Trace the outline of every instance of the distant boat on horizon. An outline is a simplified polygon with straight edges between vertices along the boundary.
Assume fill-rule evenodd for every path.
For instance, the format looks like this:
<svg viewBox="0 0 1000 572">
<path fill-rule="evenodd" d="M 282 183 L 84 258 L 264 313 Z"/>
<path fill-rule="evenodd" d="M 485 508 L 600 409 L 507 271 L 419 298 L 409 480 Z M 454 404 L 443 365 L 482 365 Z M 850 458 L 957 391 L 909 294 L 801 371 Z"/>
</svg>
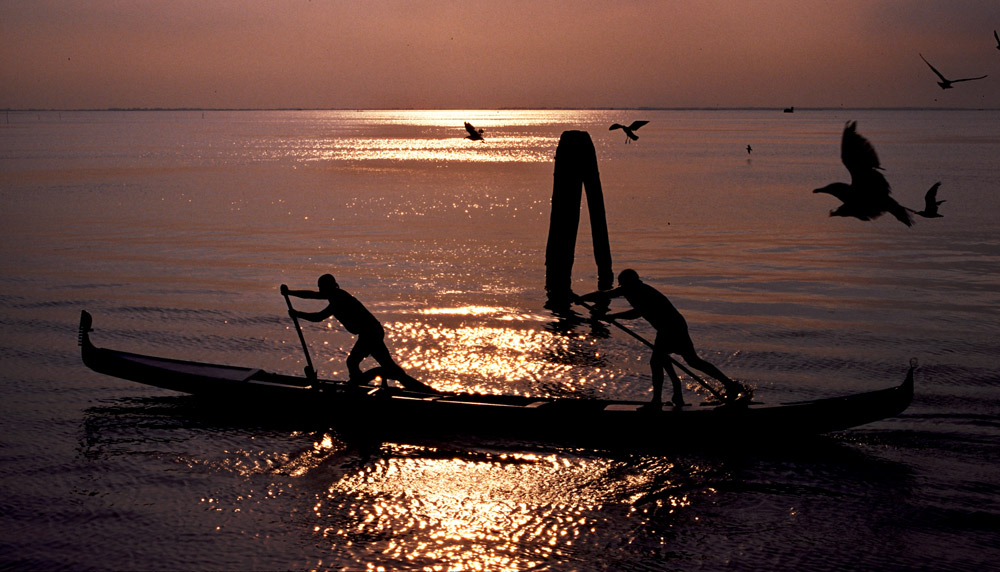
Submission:
<svg viewBox="0 0 1000 572">
<path fill-rule="evenodd" d="M 790 107 L 788 107 L 783 110 L 784 113 L 793 113 L 794 111 L 794 106 Z"/>
</svg>

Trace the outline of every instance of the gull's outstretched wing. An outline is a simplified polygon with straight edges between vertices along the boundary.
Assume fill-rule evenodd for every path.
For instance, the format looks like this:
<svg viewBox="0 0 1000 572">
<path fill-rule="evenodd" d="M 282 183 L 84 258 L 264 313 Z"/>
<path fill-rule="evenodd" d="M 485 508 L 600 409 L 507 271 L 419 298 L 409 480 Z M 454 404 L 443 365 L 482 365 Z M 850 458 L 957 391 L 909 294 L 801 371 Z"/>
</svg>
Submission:
<svg viewBox="0 0 1000 572">
<path fill-rule="evenodd" d="M 925 211 L 931 212 L 935 210 L 940 203 L 936 199 L 937 192 L 939 187 L 941 183 L 937 182 L 929 189 L 925 195 Z"/>
<path fill-rule="evenodd" d="M 918 54 L 921 58 L 939 78 L 943 81 L 947 82 L 951 81 L 946 78 L 932 65 L 921 55 L 923 54 Z"/>
<path fill-rule="evenodd" d="M 966 78 L 953 80 L 949 80 L 953 83 L 982 79 L 983 79 L 989 76 L 986 75 L 982 76 L 970 78 Z"/>
<path fill-rule="evenodd" d="M 871 143 L 864 137 L 857 133 L 856 126 L 856 121 L 851 121 L 846 124 L 842 138 L 841 157 L 844 164 L 853 175 L 857 171 L 863 171 L 881 168 L 879 158 Z"/>
<path fill-rule="evenodd" d="M 873 191 L 887 194 L 891 191 L 889 184 L 878 170 L 881 168 L 878 156 L 870 142 L 856 131 L 856 122 L 847 122 L 842 138 L 841 153 L 841 160 L 852 176 L 852 185 L 856 190 Z"/>
</svg>

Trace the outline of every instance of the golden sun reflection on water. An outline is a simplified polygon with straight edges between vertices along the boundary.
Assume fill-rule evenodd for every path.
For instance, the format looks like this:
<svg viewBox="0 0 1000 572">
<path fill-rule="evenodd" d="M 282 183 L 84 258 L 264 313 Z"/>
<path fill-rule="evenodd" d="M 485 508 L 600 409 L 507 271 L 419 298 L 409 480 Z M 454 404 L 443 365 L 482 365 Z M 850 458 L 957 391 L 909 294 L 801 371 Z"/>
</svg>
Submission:
<svg viewBox="0 0 1000 572">
<path fill-rule="evenodd" d="M 514 137 L 492 138 L 484 142 L 473 142 L 457 136 L 453 138 L 345 138 L 328 141 L 300 152 L 301 160 L 322 161 L 412 161 L 432 163 L 474 162 L 485 163 L 535 163 L 552 161 L 552 152 L 539 152 L 538 148 L 547 148 L 542 144 L 551 138 L 529 137 Z"/>
<path fill-rule="evenodd" d="M 433 308 L 421 310 L 420 313 L 428 315 L 458 315 L 465 316 L 488 315 L 495 315 L 505 311 L 503 308 L 488 306 L 462 306 L 464 307 L 446 308 Z M 514 319 L 512 316 L 508 319 Z"/>
<path fill-rule="evenodd" d="M 671 527 L 700 521 L 694 500 L 717 494 L 711 484 L 720 474 L 717 466 L 656 457 L 618 458 L 559 450 L 533 449 L 521 450 L 383 443 L 374 449 L 358 450 L 329 432 L 295 432 L 285 440 L 228 450 L 224 460 L 196 463 L 240 475 L 247 486 L 201 498 L 202 505 L 218 518 L 217 530 L 238 530 L 250 535 L 261 515 L 295 515 L 289 522 L 322 554 L 313 568 L 326 569 L 331 561 L 339 568 L 377 570 L 531 570 L 558 562 L 588 570 L 596 563 L 577 561 L 578 555 L 638 543 L 664 550 L 676 539 Z M 312 442 L 296 452 L 275 444 L 301 442 L 306 437 Z"/>
<path fill-rule="evenodd" d="M 430 570 L 447 569 L 478 570 L 530 569 L 540 565 L 594 530 L 603 504 L 597 491 L 587 491 L 586 483 L 604 472 L 609 461 L 580 461 L 553 455 L 515 454 L 481 455 L 477 458 L 433 458 L 434 450 L 406 452 L 405 447 L 395 446 L 405 456 L 379 460 L 329 486 L 326 499 L 320 499 L 313 510 L 319 522 L 337 521 L 334 526 L 317 526 L 315 530 L 335 549 L 355 545 L 362 539 L 367 540 L 367 549 L 390 561 L 410 563 L 418 569 Z"/>
<path fill-rule="evenodd" d="M 556 562 L 590 568 L 598 563 L 574 560 L 579 548 L 587 545 L 612 547 L 630 543 L 638 535 L 660 547 L 672 542 L 669 530 L 648 530 L 652 522 L 697 521 L 698 517 L 691 513 L 691 492 L 675 492 L 698 467 L 677 467 L 671 462 L 637 463 L 598 457 L 585 458 L 559 453 L 449 451 L 395 444 L 387 446 L 392 456 L 373 460 L 330 485 L 313 506 L 313 533 L 320 536 L 332 552 L 347 554 L 369 569 L 404 567 L 417 570 L 530 570 Z M 695 487 L 707 494 L 714 494 L 710 487 Z"/>
<path fill-rule="evenodd" d="M 516 393 L 533 390 L 536 396 L 539 391 L 573 392 L 586 388 L 590 391 L 597 391 L 606 386 L 613 375 L 602 366 L 598 342 L 589 336 L 557 333 L 538 326 L 542 318 L 528 314 L 519 314 L 505 308 L 486 306 L 464 306 L 421 310 L 423 315 L 445 318 L 441 324 L 418 322 L 394 323 L 390 329 L 407 347 L 406 357 L 399 356 L 404 369 L 421 372 L 425 380 L 433 380 L 435 387 L 446 390 L 492 393 Z M 463 318 L 475 318 L 475 324 L 464 323 Z"/>
</svg>

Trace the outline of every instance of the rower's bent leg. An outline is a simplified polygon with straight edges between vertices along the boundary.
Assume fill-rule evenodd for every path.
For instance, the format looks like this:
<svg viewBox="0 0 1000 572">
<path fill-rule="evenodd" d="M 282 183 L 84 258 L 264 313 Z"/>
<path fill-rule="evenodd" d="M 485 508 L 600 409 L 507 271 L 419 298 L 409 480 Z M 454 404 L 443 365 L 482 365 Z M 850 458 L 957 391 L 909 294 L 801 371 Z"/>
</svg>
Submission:
<svg viewBox="0 0 1000 572">
<path fill-rule="evenodd" d="M 360 365 L 369 354 L 367 347 L 359 341 L 353 347 L 346 360 L 346 364 L 351 383 L 366 383 L 375 377 L 366 377 L 365 373 L 360 369 Z"/>
<path fill-rule="evenodd" d="M 673 392 L 671 400 L 674 406 L 683 406 L 688 404 L 683 400 L 683 395 L 681 382 L 672 364 L 669 361 L 665 363 L 664 367 L 671 379 Z"/>
<path fill-rule="evenodd" d="M 662 403 L 662 389 L 664 378 L 663 370 L 666 364 L 654 351 L 650 359 L 651 373 L 653 393 L 652 404 L 658 405 Z"/>
<path fill-rule="evenodd" d="M 699 357 L 694 351 L 681 355 L 687 363 L 693 367 L 721 382 L 723 385 L 727 398 L 734 398 L 738 397 L 740 393 L 745 393 L 747 390 L 743 385 L 736 382 L 727 377 L 721 370 L 706 360 Z"/>
<path fill-rule="evenodd" d="M 406 390 L 425 393 L 439 393 L 441 392 L 428 385 L 407 374 L 400 366 L 393 364 L 393 365 L 376 368 L 384 372 L 380 374 L 384 378 L 398 381 Z"/>
<path fill-rule="evenodd" d="M 405 372 L 395 361 L 392 357 L 387 347 L 381 339 L 378 343 L 373 343 L 371 349 L 371 356 L 381 365 L 379 369 L 385 373 L 380 373 L 384 378 L 396 380 L 407 390 L 429 393 L 440 393 L 430 386 L 414 378 Z"/>
</svg>

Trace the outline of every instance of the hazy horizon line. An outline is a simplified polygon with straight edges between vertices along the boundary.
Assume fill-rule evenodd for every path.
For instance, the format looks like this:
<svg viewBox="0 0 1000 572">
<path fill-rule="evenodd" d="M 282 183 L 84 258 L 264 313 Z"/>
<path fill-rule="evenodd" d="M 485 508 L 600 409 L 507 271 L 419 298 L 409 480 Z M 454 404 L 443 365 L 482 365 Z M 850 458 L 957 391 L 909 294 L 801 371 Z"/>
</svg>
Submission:
<svg viewBox="0 0 1000 572">
<path fill-rule="evenodd" d="M 354 111 L 358 112 L 379 111 L 572 111 L 768 111 L 785 112 L 786 108 L 781 107 L 739 106 L 700 107 L 694 106 L 672 107 L 644 107 L 518 107 L 472 108 L 375 107 L 369 108 L 347 107 L 342 108 L 332 107 L 327 108 L 291 107 L 242 108 L 208 107 L 147 107 L 69 108 L 5 108 L 0 111 L 7 113 L 74 112 L 139 112 L 214 111 L 237 112 L 248 111 L 252 112 L 273 111 Z M 828 111 L 832 110 L 859 111 L 998 111 L 1000 108 L 976 107 L 933 107 L 901 106 L 879 107 L 801 107 L 795 106 L 793 111 Z"/>
</svg>

